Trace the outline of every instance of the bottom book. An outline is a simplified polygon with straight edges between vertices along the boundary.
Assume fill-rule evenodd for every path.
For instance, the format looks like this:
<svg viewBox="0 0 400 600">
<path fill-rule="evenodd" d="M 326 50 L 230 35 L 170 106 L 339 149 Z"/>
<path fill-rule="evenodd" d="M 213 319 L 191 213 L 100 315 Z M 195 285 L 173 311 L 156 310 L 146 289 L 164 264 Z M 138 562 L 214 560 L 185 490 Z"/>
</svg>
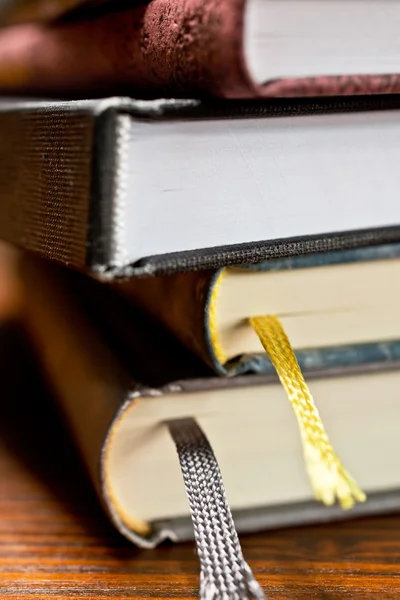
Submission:
<svg viewBox="0 0 400 600">
<path fill-rule="evenodd" d="M 345 512 L 339 506 L 325 507 L 314 501 L 302 460 L 301 442 L 291 407 L 275 375 L 251 375 L 218 379 L 196 358 L 189 355 L 176 340 L 141 313 L 137 313 L 107 286 L 78 273 L 29 257 L 22 257 L 20 268 L 25 300 L 24 315 L 26 329 L 100 497 L 113 523 L 127 538 L 144 547 L 152 547 L 164 539 L 185 540 L 193 537 L 191 514 L 176 449 L 185 475 L 197 476 L 198 494 L 207 493 L 207 469 L 195 460 L 190 468 L 182 462 L 183 451 L 190 450 L 190 437 L 179 442 L 176 432 L 177 423 L 190 428 L 196 423 L 209 440 L 219 464 L 237 530 L 243 532 L 393 511 L 400 508 L 400 437 L 397 430 L 400 417 L 400 364 L 388 359 L 376 363 L 329 369 L 320 368 L 305 373 L 336 450 L 367 494 L 367 501 Z"/>
</svg>

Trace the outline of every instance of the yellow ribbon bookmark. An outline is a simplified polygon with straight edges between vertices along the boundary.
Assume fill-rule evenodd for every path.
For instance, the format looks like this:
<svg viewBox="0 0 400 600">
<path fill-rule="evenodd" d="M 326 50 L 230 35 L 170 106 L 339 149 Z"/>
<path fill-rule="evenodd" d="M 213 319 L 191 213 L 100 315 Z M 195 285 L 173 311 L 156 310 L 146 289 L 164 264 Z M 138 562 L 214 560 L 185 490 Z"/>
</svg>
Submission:
<svg viewBox="0 0 400 600">
<path fill-rule="evenodd" d="M 309 389 L 306 383 L 289 340 L 279 320 L 274 316 L 251 317 L 250 322 L 275 368 L 294 410 L 300 430 L 304 456 L 310 481 L 316 497 L 326 505 L 332 505 L 337 497 L 342 509 L 350 509 L 356 502 L 365 502 L 366 496 L 346 470 L 335 453 L 328 437 Z"/>
</svg>

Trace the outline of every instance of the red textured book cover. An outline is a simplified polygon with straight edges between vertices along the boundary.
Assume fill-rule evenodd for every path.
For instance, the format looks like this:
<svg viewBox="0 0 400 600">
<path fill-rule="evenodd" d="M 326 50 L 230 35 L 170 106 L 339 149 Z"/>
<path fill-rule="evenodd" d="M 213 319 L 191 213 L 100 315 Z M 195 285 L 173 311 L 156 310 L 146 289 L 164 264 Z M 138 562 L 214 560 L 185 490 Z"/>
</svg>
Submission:
<svg viewBox="0 0 400 600">
<path fill-rule="evenodd" d="M 245 0 L 153 0 L 148 4 L 120 12 L 77 23 L 68 23 L 46 27 L 39 25 L 22 25 L 0 30 L 0 91 L 4 93 L 92 96 L 97 95 L 126 94 L 137 97 L 174 96 L 192 97 L 210 95 L 229 98 L 290 97 L 396 93 L 400 90 L 400 75 L 342 76 L 278 80 L 259 86 L 253 82 L 246 68 L 243 51 Z"/>
</svg>

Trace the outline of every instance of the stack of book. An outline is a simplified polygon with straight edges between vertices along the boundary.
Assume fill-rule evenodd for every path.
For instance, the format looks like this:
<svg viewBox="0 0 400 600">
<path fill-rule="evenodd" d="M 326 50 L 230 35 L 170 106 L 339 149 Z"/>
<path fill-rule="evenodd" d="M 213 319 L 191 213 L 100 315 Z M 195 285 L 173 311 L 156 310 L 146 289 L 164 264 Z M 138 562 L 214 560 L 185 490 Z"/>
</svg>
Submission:
<svg viewBox="0 0 400 600">
<path fill-rule="evenodd" d="M 400 205 L 396 196 L 400 183 L 400 41 L 397 30 L 400 2 L 323 0 L 157 0 L 134 6 L 97 2 L 67 3 L 19 1 L 4 8 L 0 42 L 0 237 L 26 251 L 20 258 L 26 328 L 110 518 L 126 537 L 147 548 L 167 538 L 177 541 L 195 537 L 201 564 L 202 598 L 262 598 L 262 593 L 243 557 L 221 479 L 220 466 L 236 529 L 241 532 L 400 509 L 400 439 L 398 435 L 400 368 Z"/>
</svg>

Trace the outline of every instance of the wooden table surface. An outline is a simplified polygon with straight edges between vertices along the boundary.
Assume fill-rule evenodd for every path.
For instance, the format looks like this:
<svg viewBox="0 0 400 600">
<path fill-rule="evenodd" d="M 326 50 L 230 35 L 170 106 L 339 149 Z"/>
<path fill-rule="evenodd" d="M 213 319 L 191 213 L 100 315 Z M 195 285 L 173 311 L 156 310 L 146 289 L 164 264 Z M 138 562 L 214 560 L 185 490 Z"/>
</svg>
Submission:
<svg viewBox="0 0 400 600">
<path fill-rule="evenodd" d="M 101 511 L 68 438 L 39 377 L 33 369 L 30 355 L 13 326 L 4 325 L 0 330 L 0 380 L 2 384 L 0 413 L 0 598 L 15 599 L 119 599 L 135 597 L 170 598 L 195 598 L 198 593 L 198 562 L 191 544 L 165 546 L 149 552 L 136 549 L 118 535 L 111 527 Z M 400 598 L 400 515 L 336 524 L 293 529 L 243 537 L 242 542 L 245 555 L 266 592 L 269 600 L 298 600 L 389 599 Z"/>
</svg>

